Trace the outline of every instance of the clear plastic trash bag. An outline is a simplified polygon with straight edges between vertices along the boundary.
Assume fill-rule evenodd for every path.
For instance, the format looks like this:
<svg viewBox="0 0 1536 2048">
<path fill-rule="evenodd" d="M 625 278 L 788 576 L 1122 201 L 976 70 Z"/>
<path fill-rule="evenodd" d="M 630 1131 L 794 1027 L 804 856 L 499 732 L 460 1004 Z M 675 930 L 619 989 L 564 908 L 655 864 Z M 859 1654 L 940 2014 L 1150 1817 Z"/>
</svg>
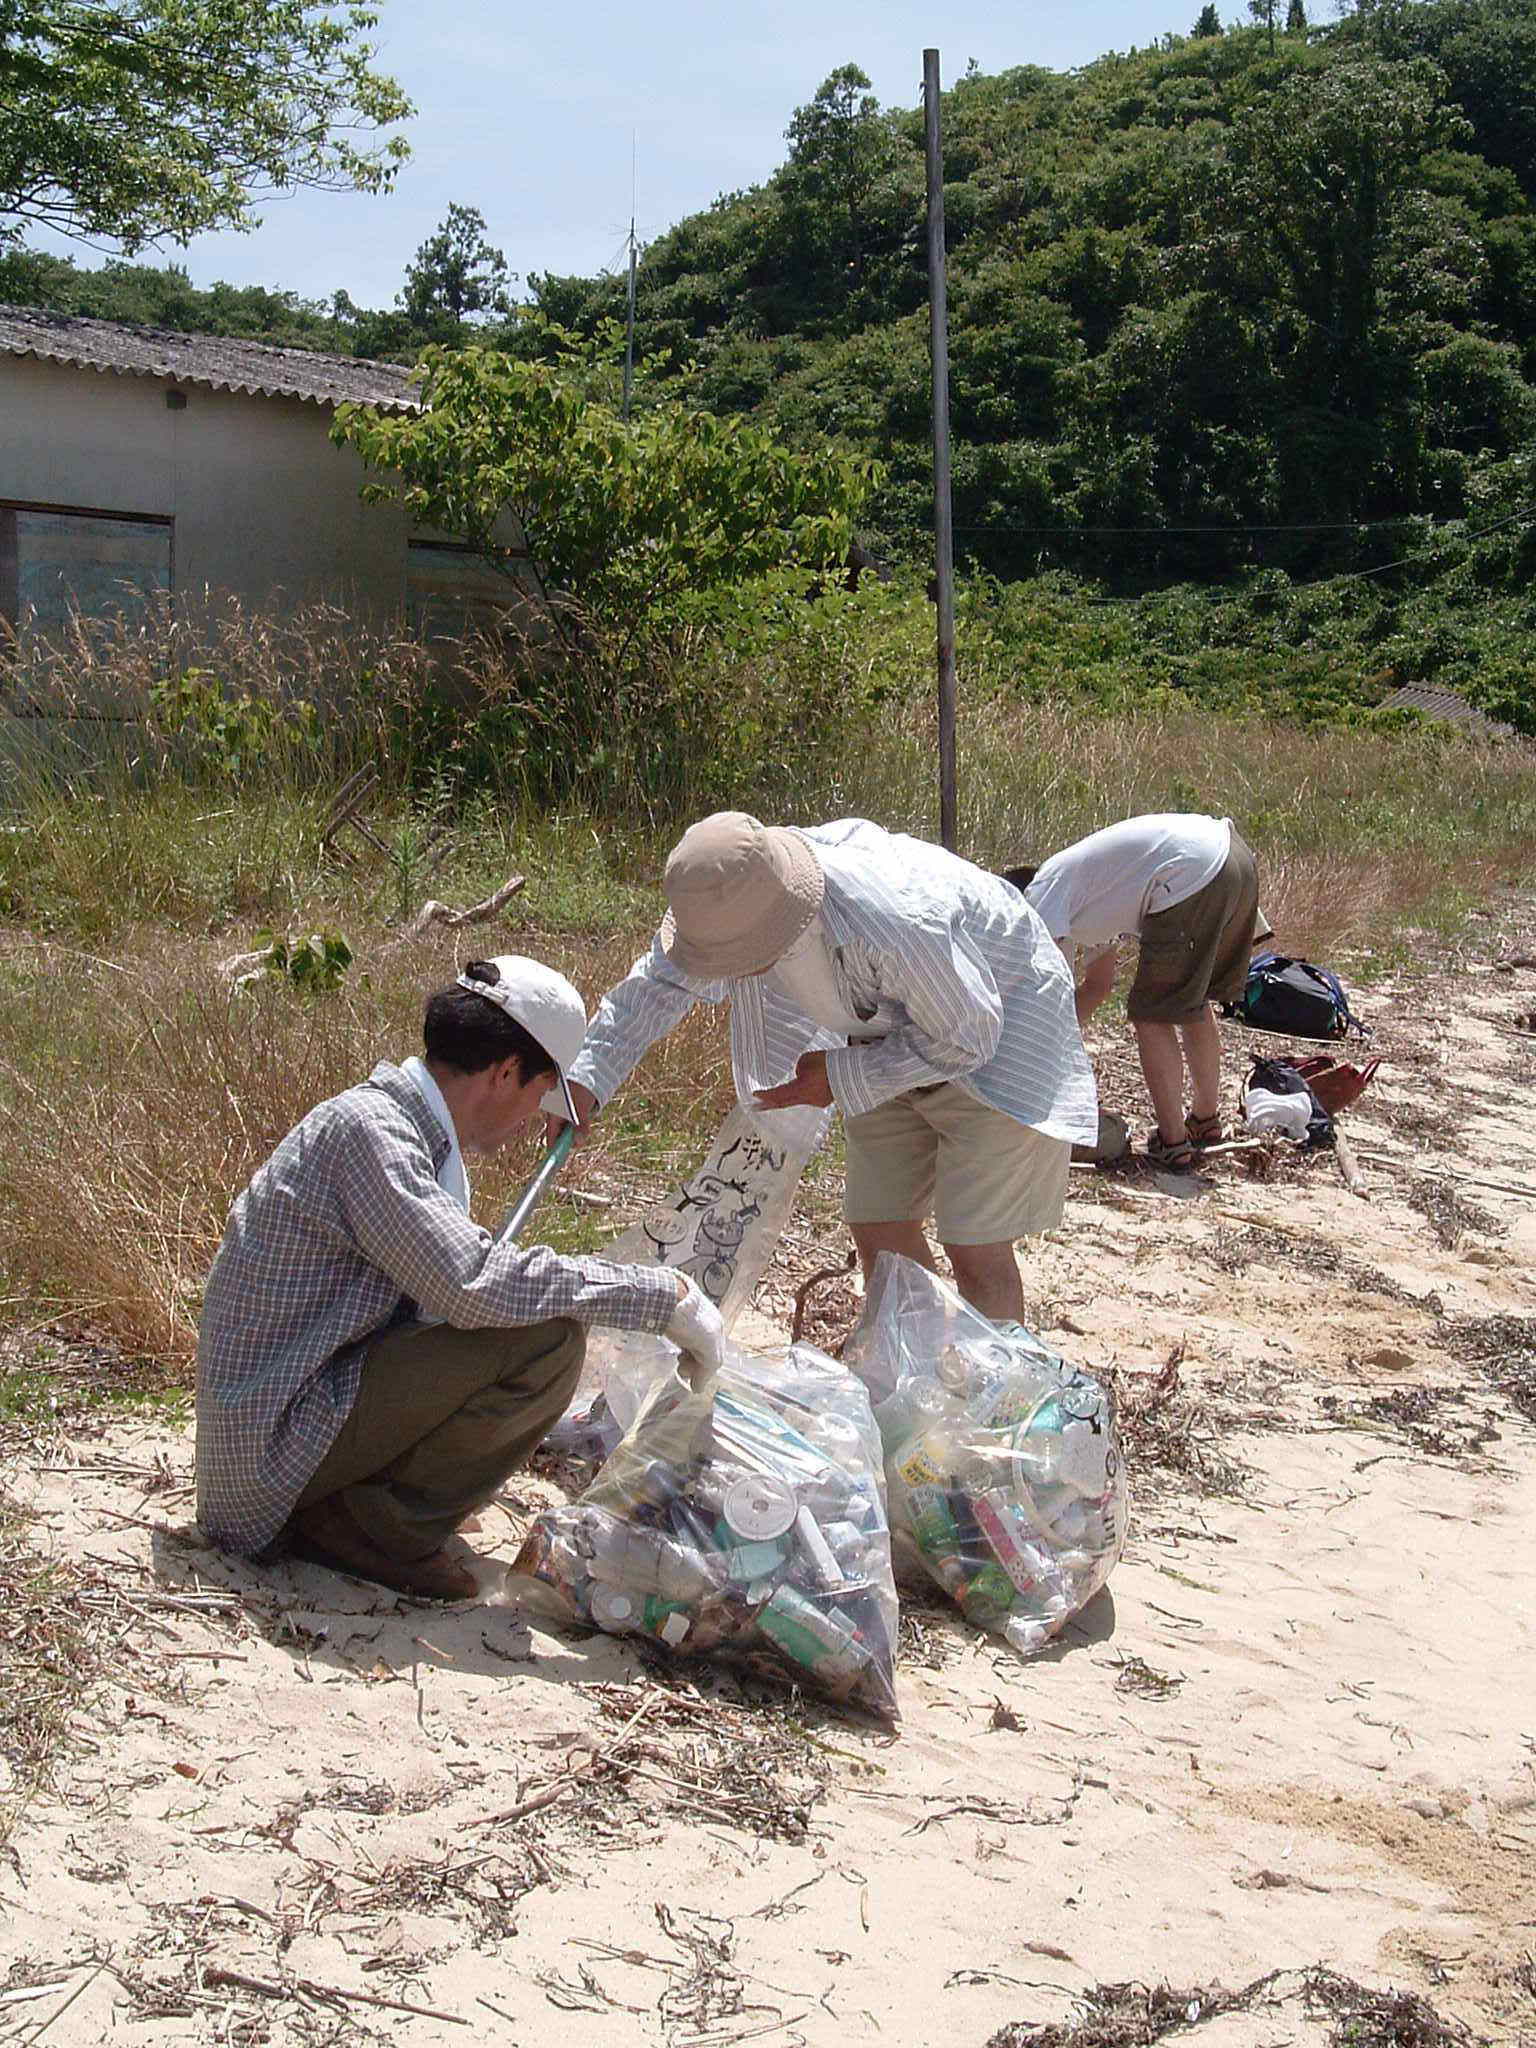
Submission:
<svg viewBox="0 0 1536 2048">
<path fill-rule="evenodd" d="M 683 1655 L 720 1653 L 774 1660 L 800 1683 L 889 1720 L 895 1720 L 894 1653 L 898 1614 L 881 1475 L 881 1441 L 864 1388 L 852 1375 L 809 1345 L 763 1359 L 734 1349 L 710 1388 L 695 1393 L 675 1373 L 675 1347 L 653 1338 L 648 1360 L 633 1346 L 614 1394 L 639 1398 L 633 1422 L 581 1498 L 541 1515 L 511 1567 L 510 1592 L 548 1615 L 618 1633 L 648 1634 Z"/>
<path fill-rule="evenodd" d="M 883 1441 L 891 1527 L 974 1625 L 1001 1634 L 1024 1656 L 1037 1652 L 1103 1586 L 1123 1547 L 1130 1505 L 1111 1388 L 1056 1355 L 1020 1325 L 991 1323 L 935 1274 L 899 1255 L 881 1254 L 862 1318 L 844 1351 L 844 1361 L 867 1385 Z"/>
<path fill-rule="evenodd" d="M 803 1109 L 766 1113 L 738 1104 L 726 1116 L 697 1169 L 662 1201 L 603 1248 L 602 1256 L 620 1263 L 663 1264 L 686 1273 L 717 1306 L 728 1331 L 767 1268 L 791 1210 L 808 1161 L 823 1138 L 830 1119 L 826 1111 Z M 653 1340 L 599 1327 L 589 1332 L 581 1377 L 566 1414 L 544 1441 L 547 1451 L 597 1467 L 610 1452 L 633 1417 L 639 1389 L 667 1363 L 647 1365 L 644 1350 Z M 609 1384 L 614 1378 L 628 1382 L 630 1398 L 609 1399 Z"/>
</svg>

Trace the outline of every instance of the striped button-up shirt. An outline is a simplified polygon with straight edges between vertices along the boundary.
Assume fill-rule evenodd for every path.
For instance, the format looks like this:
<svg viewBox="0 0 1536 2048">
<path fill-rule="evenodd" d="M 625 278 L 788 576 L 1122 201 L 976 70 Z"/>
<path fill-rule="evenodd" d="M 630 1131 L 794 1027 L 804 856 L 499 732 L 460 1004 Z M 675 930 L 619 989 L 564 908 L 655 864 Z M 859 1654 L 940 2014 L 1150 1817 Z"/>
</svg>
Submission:
<svg viewBox="0 0 1536 2048">
<path fill-rule="evenodd" d="M 821 1029 L 763 976 L 708 982 L 683 975 L 656 943 L 599 1006 L 571 1075 L 605 1102 L 651 1044 L 675 1026 L 696 1002 L 731 1000 L 734 1078 L 740 1099 L 786 1080 L 807 1049 L 828 1048 L 827 1073 L 835 1103 L 852 1117 L 916 1088 L 950 1081 L 1021 1123 L 1064 1141 L 1092 1143 L 1097 1133 L 1097 1094 L 1076 1021 L 1072 976 L 1038 916 L 1012 886 L 938 847 L 855 818 L 804 831 L 826 876 L 821 916 L 836 972 L 854 1015 L 870 1015 L 884 1003 L 895 1024 L 882 1040 L 851 1045 Z"/>
<path fill-rule="evenodd" d="M 419 1091 L 398 1067 L 381 1063 L 367 1082 L 319 1105 L 286 1137 L 236 1201 L 208 1280 L 199 1336 L 197 1404 L 198 1518 L 213 1540 L 244 1555 L 258 1552 L 277 1534 L 353 1408 L 370 1338 L 416 1311 L 460 1328 L 518 1327 L 553 1318 L 661 1332 L 677 1307 L 677 1277 L 660 1267 L 625 1266 L 492 1239 L 435 1180 L 450 1142 Z"/>
</svg>

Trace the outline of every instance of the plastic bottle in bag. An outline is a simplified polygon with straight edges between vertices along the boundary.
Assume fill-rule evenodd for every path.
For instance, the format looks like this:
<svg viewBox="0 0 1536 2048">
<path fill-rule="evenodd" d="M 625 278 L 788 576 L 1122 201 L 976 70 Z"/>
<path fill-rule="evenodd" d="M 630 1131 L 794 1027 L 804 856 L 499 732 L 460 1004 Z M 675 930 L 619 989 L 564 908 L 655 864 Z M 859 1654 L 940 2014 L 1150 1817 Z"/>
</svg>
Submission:
<svg viewBox="0 0 1536 2048">
<path fill-rule="evenodd" d="M 771 1365 L 733 1353 L 709 1394 L 695 1394 L 666 1372 L 645 1373 L 643 1397 L 629 1429 L 581 1501 L 541 1515 L 512 1568 L 528 1595 L 560 1615 L 613 1632 L 646 1634 L 690 1655 L 717 1650 L 789 1666 L 798 1679 L 893 1720 L 896 1605 L 881 1481 L 881 1446 L 864 1389 L 851 1375 L 809 1347 L 797 1346 Z"/>
<path fill-rule="evenodd" d="M 606 1583 L 677 1600 L 696 1599 L 719 1583 L 722 1575 L 705 1554 L 690 1551 L 659 1532 L 591 1510 L 575 1532 L 575 1548 L 584 1555 L 589 1575 Z"/>
<path fill-rule="evenodd" d="M 1018 1324 L 992 1325 L 933 1273 L 887 1253 L 878 1263 L 863 1319 L 845 1352 L 872 1386 L 891 1389 L 876 1411 L 885 1447 L 891 1526 L 910 1537 L 928 1571 L 978 1626 L 999 1632 L 1026 1654 L 1034 1651 L 1098 1590 L 1118 1556 L 1125 1528 L 1124 1477 L 1115 1440 L 1113 1405 L 1104 1385 L 1065 1361 Z"/>
</svg>

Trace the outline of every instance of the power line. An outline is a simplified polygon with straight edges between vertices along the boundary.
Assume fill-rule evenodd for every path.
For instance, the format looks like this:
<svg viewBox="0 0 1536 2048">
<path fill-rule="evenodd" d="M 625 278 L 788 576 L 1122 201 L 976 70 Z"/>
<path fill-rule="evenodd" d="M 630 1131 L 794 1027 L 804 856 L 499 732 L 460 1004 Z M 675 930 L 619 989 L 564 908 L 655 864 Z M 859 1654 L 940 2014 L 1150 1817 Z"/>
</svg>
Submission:
<svg viewBox="0 0 1536 2048">
<path fill-rule="evenodd" d="M 1428 550 L 1418 550 L 1387 563 L 1355 572 L 1341 572 L 1316 578 L 1295 587 L 1311 588 L 1323 583 L 1344 583 L 1378 576 L 1420 560 Z M 1475 541 L 1512 525 L 1536 518 L 1536 504 L 1517 511 L 1476 530 L 1464 531 L 1459 537 L 1465 542 Z M 1431 549 L 1441 543 L 1430 543 Z"/>
<path fill-rule="evenodd" d="M 1291 586 L 1296 590 L 1315 589 L 1327 584 L 1343 584 L 1387 574 L 1396 569 L 1414 564 L 1452 537 L 1448 532 L 1442 541 L 1432 542 L 1430 546 L 1363 570 L 1325 574 Z M 1463 531 L 1458 537 L 1464 542 L 1473 542 L 1516 524 L 1536 520 L 1536 504 L 1532 504 L 1479 528 Z M 1092 597 L 1089 602 L 1102 606 L 1140 606 L 1161 593 L 1144 594 L 1133 598 Z M 1393 520 L 1369 523 L 1376 525 L 1394 524 Z M 1461 527 L 1464 522 L 1450 523 Z"/>
<path fill-rule="evenodd" d="M 1133 536 L 1196 535 L 1219 536 L 1250 534 L 1302 534 L 1368 531 L 1401 524 L 1420 515 L 1407 513 L 1377 520 L 1278 524 L 1124 526 L 1090 525 L 1070 527 L 1022 525 L 956 525 L 955 531 L 976 534 L 1053 536 L 1065 538 L 1084 536 Z"/>
</svg>

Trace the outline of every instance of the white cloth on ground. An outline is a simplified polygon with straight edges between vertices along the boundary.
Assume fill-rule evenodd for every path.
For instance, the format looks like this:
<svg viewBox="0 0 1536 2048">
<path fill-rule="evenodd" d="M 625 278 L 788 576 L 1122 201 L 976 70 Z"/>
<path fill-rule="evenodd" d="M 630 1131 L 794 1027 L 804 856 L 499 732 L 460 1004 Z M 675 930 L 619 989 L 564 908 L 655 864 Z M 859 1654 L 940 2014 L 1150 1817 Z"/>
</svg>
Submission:
<svg viewBox="0 0 1536 2048">
<path fill-rule="evenodd" d="M 1299 1142 L 1306 1137 L 1312 1115 L 1312 1098 L 1306 1093 L 1281 1093 L 1250 1085 L 1244 1092 L 1243 1101 L 1245 1124 L 1250 1131 L 1258 1133 L 1272 1132 Z"/>
</svg>

